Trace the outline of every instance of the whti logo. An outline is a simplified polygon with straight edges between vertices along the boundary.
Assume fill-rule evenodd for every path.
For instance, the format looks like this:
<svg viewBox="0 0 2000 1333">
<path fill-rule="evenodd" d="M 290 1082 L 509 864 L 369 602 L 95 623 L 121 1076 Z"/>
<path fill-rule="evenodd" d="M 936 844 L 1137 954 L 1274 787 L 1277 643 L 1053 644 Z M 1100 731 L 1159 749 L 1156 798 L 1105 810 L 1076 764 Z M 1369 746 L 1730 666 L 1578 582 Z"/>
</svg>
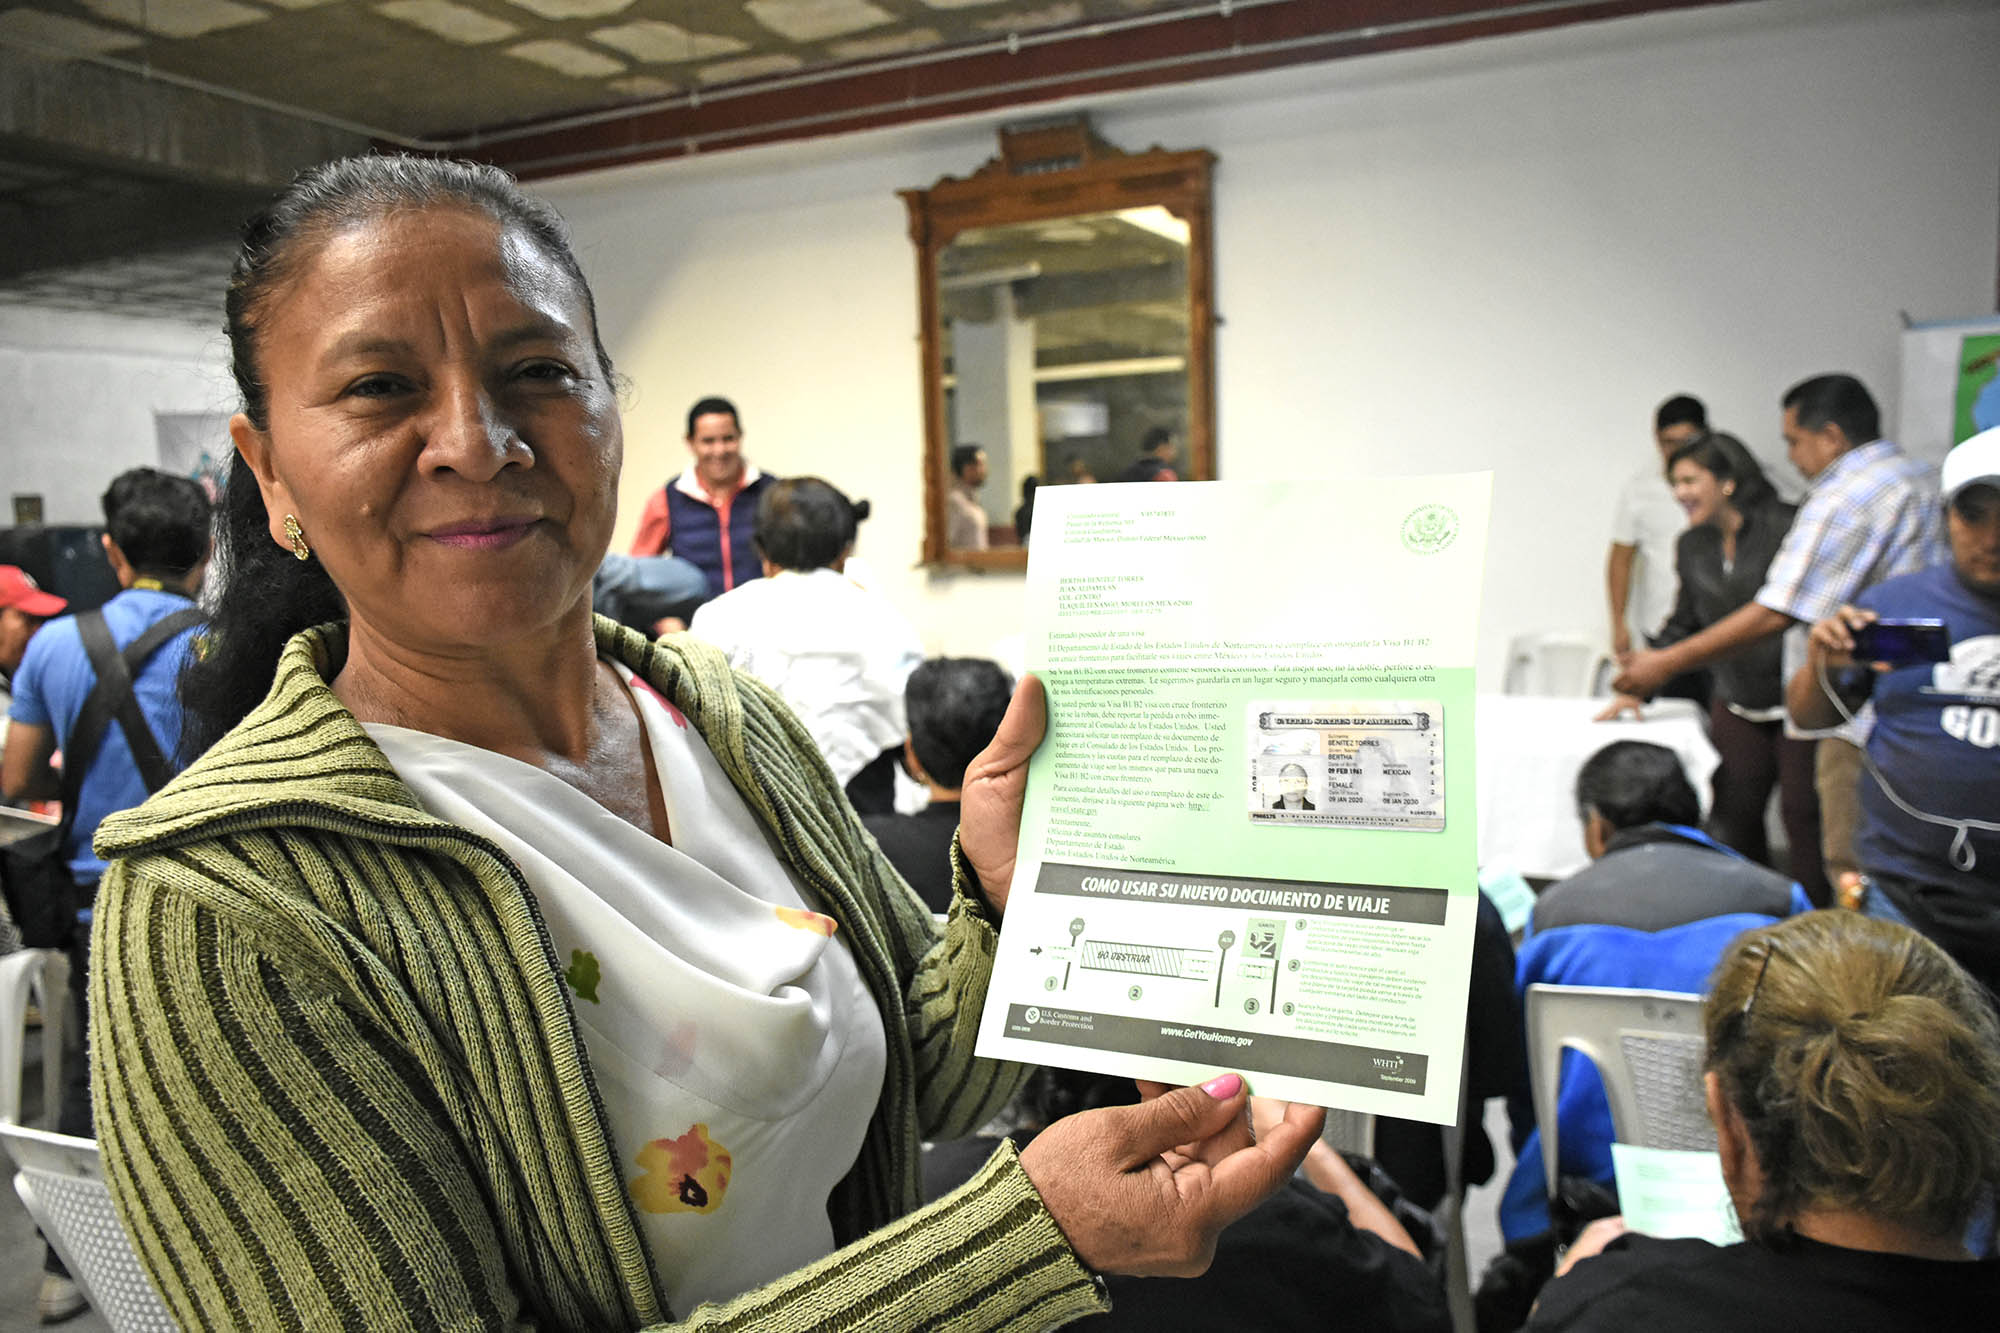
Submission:
<svg viewBox="0 0 2000 1333">
<path fill-rule="evenodd" d="M 1405 1058 L 1401 1055 L 1390 1057 L 1371 1057 L 1371 1062 L 1376 1069 L 1387 1072 L 1400 1072 L 1404 1064 Z"/>
</svg>

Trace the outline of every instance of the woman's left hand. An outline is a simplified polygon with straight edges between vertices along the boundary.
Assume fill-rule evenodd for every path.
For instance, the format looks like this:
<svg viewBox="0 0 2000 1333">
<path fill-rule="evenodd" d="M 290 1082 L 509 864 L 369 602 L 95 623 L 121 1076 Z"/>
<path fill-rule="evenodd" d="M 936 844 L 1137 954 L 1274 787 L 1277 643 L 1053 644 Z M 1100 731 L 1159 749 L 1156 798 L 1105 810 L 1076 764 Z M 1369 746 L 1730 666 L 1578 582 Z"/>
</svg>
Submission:
<svg viewBox="0 0 2000 1333">
<path fill-rule="evenodd" d="M 1019 682 L 993 741 L 968 765 L 962 791 L 960 844 L 996 917 L 1004 913 L 1014 870 L 1023 809 L 1028 760 L 1040 743 L 1046 731 L 1046 699 L 1039 679 L 1028 674 Z"/>
</svg>

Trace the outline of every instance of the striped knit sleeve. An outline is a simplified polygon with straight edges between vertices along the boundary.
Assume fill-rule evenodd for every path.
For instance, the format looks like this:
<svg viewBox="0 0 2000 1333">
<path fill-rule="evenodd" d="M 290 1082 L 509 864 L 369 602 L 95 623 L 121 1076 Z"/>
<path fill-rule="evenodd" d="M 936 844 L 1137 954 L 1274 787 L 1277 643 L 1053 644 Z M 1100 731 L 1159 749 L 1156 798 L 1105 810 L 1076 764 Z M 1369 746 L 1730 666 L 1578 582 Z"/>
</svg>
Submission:
<svg viewBox="0 0 2000 1333">
<path fill-rule="evenodd" d="M 1006 1106 L 1029 1074 L 1029 1066 L 977 1057 L 973 1054 L 998 940 L 997 923 L 970 883 L 955 836 L 951 853 L 956 884 L 952 905 L 941 932 L 927 907 L 908 888 L 876 848 L 875 871 L 898 898 L 893 923 L 916 942 L 906 947 L 917 962 L 905 993 L 916 1066 L 919 1127 L 923 1138 L 945 1140 L 973 1134 Z"/>
<path fill-rule="evenodd" d="M 89 1004 L 96 1123 L 113 1201 L 146 1271 L 182 1328 L 512 1329 L 535 1322 L 513 1285 L 488 1204 L 417 1063 L 324 996 L 324 988 L 275 969 L 224 915 L 140 880 L 118 863 L 99 892 Z"/>
<path fill-rule="evenodd" d="M 275 967 L 234 918 L 114 864 L 96 921 L 90 1002 L 95 1108 L 105 1169 L 115 1205 L 144 1267 L 181 1328 L 517 1329 L 585 1324 L 548 1283 L 523 1291 L 465 1149 L 438 1108 L 438 1090 L 410 1054 L 346 1006 L 332 1002 L 317 978 Z M 778 1333 L 886 1329 L 978 1333 L 1049 1328 L 1107 1306 L 1100 1289 L 1066 1242 L 1010 1148 L 959 1191 L 806 1268 L 721 1306 L 700 1307 L 676 1327 Z"/>
<path fill-rule="evenodd" d="M 1033 1333 L 1110 1309 L 1101 1284 L 1081 1264 L 1042 1203 L 1010 1145 L 1004 1145 L 975 1177 L 956 1191 L 816 1263 L 725 1304 L 699 1307 L 679 1327 L 711 1333 L 747 1333 L 793 1329 L 827 1333 Z"/>
</svg>

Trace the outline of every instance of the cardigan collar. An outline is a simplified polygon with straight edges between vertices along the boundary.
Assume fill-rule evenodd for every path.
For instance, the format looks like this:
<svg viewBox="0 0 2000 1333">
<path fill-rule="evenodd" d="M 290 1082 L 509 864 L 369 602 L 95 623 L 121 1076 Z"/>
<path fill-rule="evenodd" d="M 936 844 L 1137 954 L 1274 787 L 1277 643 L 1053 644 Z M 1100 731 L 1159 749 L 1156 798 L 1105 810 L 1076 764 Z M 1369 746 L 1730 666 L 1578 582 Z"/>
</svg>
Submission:
<svg viewBox="0 0 2000 1333">
<path fill-rule="evenodd" d="M 93 846 L 106 859 L 167 848 L 215 835 L 221 825 L 234 832 L 283 824 L 345 828 L 359 824 L 412 837 L 453 832 L 453 826 L 426 813 L 359 722 L 333 694 L 328 683 L 346 657 L 346 624 L 337 622 L 300 632 L 283 648 L 269 695 L 227 735 L 143 805 L 105 818 Z M 725 658 L 715 649 L 683 635 L 653 643 L 600 615 L 594 627 L 599 653 L 636 671 L 689 719 L 751 807 L 769 825 L 774 818 L 751 775 L 744 743 L 743 706 Z"/>
</svg>

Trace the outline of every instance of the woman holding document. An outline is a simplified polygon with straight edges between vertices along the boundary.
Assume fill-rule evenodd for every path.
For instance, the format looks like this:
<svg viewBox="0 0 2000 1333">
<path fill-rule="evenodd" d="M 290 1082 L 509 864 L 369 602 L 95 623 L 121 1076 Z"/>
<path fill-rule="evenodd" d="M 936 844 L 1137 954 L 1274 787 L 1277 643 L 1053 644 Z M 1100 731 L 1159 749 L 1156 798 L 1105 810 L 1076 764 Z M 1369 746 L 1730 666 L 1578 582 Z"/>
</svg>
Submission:
<svg viewBox="0 0 2000 1333">
<path fill-rule="evenodd" d="M 382 155 L 309 170 L 246 228 L 227 300 L 235 372 L 243 397 L 219 550 L 226 581 L 208 652 L 183 684 L 197 761 L 153 802 L 106 822 L 98 846 L 115 859 L 97 900 L 92 1046 L 106 1177 L 140 1259 L 181 1326 L 626 1329 L 672 1321 L 708 1329 L 1046 1328 L 1105 1306 L 1097 1272 L 1199 1272 L 1221 1228 L 1288 1177 L 1318 1132 L 1318 1112 L 1299 1107 L 1253 1144 L 1237 1075 L 1060 1122 L 1024 1157 L 1001 1151 L 959 1192 L 919 1208 L 919 1137 L 969 1133 L 1013 1092 L 1024 1071 L 970 1053 L 1015 853 L 1027 759 L 1044 729 L 1040 688 L 1025 686 L 966 784 L 956 902 L 942 929 L 878 854 L 794 715 L 692 639 L 646 640 L 590 613 L 591 575 L 610 540 L 623 442 L 611 368 L 561 219 L 491 167 Z"/>
<path fill-rule="evenodd" d="M 1591 1224 L 1571 1250 L 1528 1324 L 1529 1333 L 1628 1333 L 1635 1329 L 1763 1330 L 1777 1328 L 1867 1329 L 1874 1333 L 1991 1327 L 2000 1300 L 2000 1259 L 1973 1257 L 1968 1239 L 1992 1254 L 1994 1189 L 2000 1185 L 2000 1030 L 1983 989 L 1939 948 L 1913 930 L 1843 911 L 1819 911 L 1746 933 L 1733 942 L 1716 971 L 1705 1006 L 1705 1098 L 1717 1131 L 1722 1174 L 1747 1240 L 1724 1248 L 1691 1239 L 1659 1240 L 1622 1231 L 1618 1218 Z"/>
</svg>

